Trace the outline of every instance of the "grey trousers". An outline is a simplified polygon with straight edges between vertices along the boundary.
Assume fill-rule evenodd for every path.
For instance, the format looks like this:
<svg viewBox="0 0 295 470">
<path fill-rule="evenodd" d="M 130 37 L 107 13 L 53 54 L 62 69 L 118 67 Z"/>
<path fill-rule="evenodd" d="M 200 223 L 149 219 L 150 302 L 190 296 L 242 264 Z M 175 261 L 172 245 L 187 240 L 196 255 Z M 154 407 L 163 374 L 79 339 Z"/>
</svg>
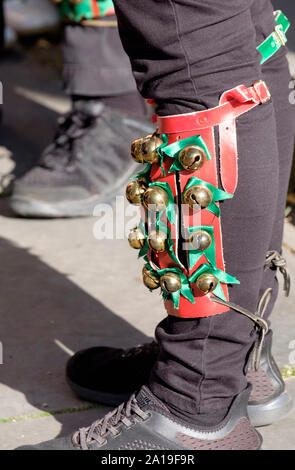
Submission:
<svg viewBox="0 0 295 470">
<path fill-rule="evenodd" d="M 72 95 L 95 96 L 114 96 L 132 93 L 136 91 L 136 84 L 133 77 L 129 59 L 123 49 L 119 36 L 117 27 L 111 26 L 108 27 L 104 26 L 97 27 L 77 25 L 66 25 L 64 29 L 63 54 L 64 65 L 63 66 L 63 76 L 64 86 L 66 93 Z M 114 15 L 103 19 L 103 24 L 108 21 L 111 25 L 117 19 Z M 98 19 L 97 24 L 101 24 Z"/>
</svg>

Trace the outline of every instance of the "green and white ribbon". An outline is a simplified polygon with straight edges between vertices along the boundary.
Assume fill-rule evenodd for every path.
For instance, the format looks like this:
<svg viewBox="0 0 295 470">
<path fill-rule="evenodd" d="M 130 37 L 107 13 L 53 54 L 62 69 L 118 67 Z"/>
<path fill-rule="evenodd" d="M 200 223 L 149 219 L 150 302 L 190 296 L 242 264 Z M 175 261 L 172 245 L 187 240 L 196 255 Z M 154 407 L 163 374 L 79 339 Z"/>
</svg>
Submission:
<svg viewBox="0 0 295 470">
<path fill-rule="evenodd" d="M 287 43 L 287 39 L 286 34 L 291 24 L 287 17 L 280 11 L 275 12 L 275 16 L 276 24 L 275 31 L 268 36 L 256 49 L 262 54 L 261 64 L 265 63 L 269 59 L 283 46 Z"/>
<path fill-rule="evenodd" d="M 213 198 L 213 201 L 206 208 L 206 209 L 214 214 L 219 217 L 220 215 L 220 208 L 215 203 L 219 201 L 233 198 L 233 195 L 226 192 L 217 188 L 213 185 L 205 181 L 195 177 L 192 177 L 187 184 L 184 190 L 184 192 L 192 187 L 196 185 L 200 185 L 204 186 L 210 190 L 212 194 Z M 182 194 L 182 198 L 184 197 Z"/>
<path fill-rule="evenodd" d="M 206 263 L 204 263 L 190 276 L 189 281 L 193 283 L 203 274 L 213 274 L 217 278 L 219 282 L 213 293 L 215 296 L 220 298 L 226 302 L 226 298 L 221 287 L 220 283 L 231 284 L 241 284 L 235 277 L 230 275 L 219 269 L 213 267 Z"/>
</svg>

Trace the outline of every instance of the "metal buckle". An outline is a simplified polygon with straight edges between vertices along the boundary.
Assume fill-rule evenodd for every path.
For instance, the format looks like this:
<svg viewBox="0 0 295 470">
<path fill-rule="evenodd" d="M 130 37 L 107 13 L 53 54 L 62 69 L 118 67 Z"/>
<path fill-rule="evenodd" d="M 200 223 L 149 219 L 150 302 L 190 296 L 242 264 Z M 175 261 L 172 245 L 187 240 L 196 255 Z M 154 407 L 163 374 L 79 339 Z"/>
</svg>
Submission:
<svg viewBox="0 0 295 470">
<path fill-rule="evenodd" d="M 281 28 L 281 25 L 277 25 L 275 28 L 274 34 L 275 34 L 278 40 L 282 46 L 285 46 L 287 42 L 287 40 L 286 36 L 284 32 Z"/>
<path fill-rule="evenodd" d="M 260 80 L 256 82 L 255 82 L 253 86 L 258 98 L 258 101 L 262 104 L 266 103 L 266 102 L 270 101 L 271 97 L 271 94 L 269 88 L 266 84 L 264 80 Z M 263 97 L 260 91 L 260 89 L 261 85 L 265 93 L 265 97 Z"/>
</svg>

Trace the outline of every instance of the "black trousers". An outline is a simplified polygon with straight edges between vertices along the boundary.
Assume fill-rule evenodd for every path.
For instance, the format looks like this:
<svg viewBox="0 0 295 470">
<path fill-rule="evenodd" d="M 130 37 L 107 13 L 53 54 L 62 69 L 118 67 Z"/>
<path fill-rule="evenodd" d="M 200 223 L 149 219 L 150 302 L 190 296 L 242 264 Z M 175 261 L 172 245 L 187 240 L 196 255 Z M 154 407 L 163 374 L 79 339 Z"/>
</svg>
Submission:
<svg viewBox="0 0 295 470">
<path fill-rule="evenodd" d="M 294 111 L 288 101 L 290 79 L 284 49 L 262 68 L 256 45 L 274 30 L 274 21 L 271 3 L 266 0 L 166 0 L 115 0 L 120 33 L 124 47 L 130 58 L 138 88 L 144 97 L 153 99 L 159 104 L 158 111 L 161 116 L 201 110 L 216 106 L 221 92 L 243 83 L 249 86 L 262 77 L 269 83 L 273 98 L 272 102 L 254 109 L 237 120 L 239 163 L 239 184 L 233 199 L 221 205 L 221 219 L 226 270 L 240 280 L 241 284 L 230 289 L 230 300 L 252 311 L 256 310 L 259 297 L 265 287 L 274 288 L 273 304 L 277 294 L 277 285 L 274 272 L 264 273 L 264 260 L 268 250 L 281 248 L 284 207 L 292 155 L 294 127 Z M 248 360 L 252 350 L 255 334 L 251 321 L 234 311 L 213 317 L 191 320 L 182 320 L 168 317 L 155 329 L 162 353 L 154 368 L 150 381 L 151 390 L 169 406 L 172 411 L 194 422 L 217 423 L 225 414 L 234 396 L 246 388 L 246 376 Z"/>
</svg>

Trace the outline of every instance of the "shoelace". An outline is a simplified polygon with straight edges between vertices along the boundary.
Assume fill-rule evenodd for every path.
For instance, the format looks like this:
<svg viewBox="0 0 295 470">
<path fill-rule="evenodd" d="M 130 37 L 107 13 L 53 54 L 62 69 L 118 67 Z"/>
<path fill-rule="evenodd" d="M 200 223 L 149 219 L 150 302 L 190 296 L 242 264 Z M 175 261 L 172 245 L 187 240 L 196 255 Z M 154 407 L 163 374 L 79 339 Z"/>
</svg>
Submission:
<svg viewBox="0 0 295 470">
<path fill-rule="evenodd" d="M 107 435 L 111 433 L 114 436 L 118 436 L 121 432 L 119 428 L 124 425 L 128 428 L 134 424 L 134 420 L 139 418 L 143 421 L 149 417 L 149 414 L 143 411 L 139 406 L 134 393 L 129 400 L 121 405 L 101 419 L 97 420 L 89 428 L 82 428 L 73 435 L 73 442 L 75 446 L 85 450 L 89 450 L 89 445 L 95 442 L 101 447 L 107 440 Z"/>
<path fill-rule="evenodd" d="M 58 126 L 52 143 L 44 151 L 39 163 L 39 166 L 50 168 L 55 168 L 56 158 L 61 154 L 60 151 L 62 151 L 62 155 L 66 157 L 66 162 L 69 163 L 75 159 L 76 155 L 74 149 L 74 142 L 86 134 L 96 120 L 97 118 L 76 110 L 72 110 L 58 120 Z"/>
<path fill-rule="evenodd" d="M 290 290 L 290 284 L 291 282 L 289 273 L 287 269 L 287 264 L 286 260 L 278 251 L 274 250 L 267 252 L 265 263 L 265 270 L 268 269 L 272 268 L 279 269 L 282 274 L 284 278 L 284 285 L 283 289 L 285 293 L 286 296 L 289 296 Z"/>
</svg>

